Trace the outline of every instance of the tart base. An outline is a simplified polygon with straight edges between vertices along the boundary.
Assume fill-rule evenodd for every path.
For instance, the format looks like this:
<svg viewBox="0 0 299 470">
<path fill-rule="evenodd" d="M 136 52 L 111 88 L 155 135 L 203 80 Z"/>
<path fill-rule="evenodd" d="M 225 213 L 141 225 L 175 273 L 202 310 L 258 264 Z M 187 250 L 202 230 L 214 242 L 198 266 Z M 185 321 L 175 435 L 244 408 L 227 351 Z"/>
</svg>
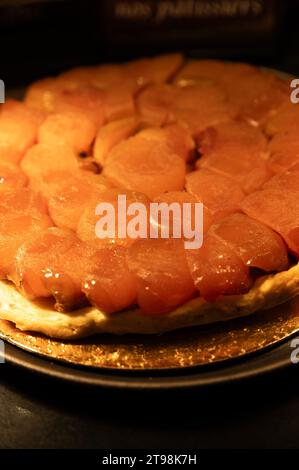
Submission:
<svg viewBox="0 0 299 470">
<path fill-rule="evenodd" d="M 207 302 L 200 298 L 194 299 L 168 314 L 152 316 L 145 315 L 138 309 L 130 310 L 114 314 L 107 314 L 95 308 L 90 307 L 66 313 L 57 312 L 53 308 L 53 304 L 47 301 L 43 302 L 32 302 L 19 293 L 10 282 L 0 282 L 0 319 L 12 322 L 20 331 L 29 331 L 43 334 L 49 337 L 64 340 L 72 340 L 100 333 L 110 333 L 115 335 L 136 334 L 150 335 L 163 333 L 184 328 L 222 322 L 246 316 L 262 310 L 267 310 L 288 301 L 299 294 L 299 263 L 287 271 L 259 278 L 248 294 L 237 296 L 226 296 L 213 303 Z"/>
<path fill-rule="evenodd" d="M 0 321 L 0 337 L 20 348 L 43 357 L 51 361 L 55 360 L 71 365 L 113 370 L 167 370 L 221 363 L 228 360 L 240 358 L 252 353 L 262 351 L 281 342 L 299 331 L 299 296 L 287 303 L 245 318 L 241 318 L 224 323 L 198 327 L 189 328 L 159 335 L 134 335 L 118 336 L 106 334 L 70 342 L 51 339 L 38 334 L 23 332 L 15 327 L 11 322 Z"/>
</svg>

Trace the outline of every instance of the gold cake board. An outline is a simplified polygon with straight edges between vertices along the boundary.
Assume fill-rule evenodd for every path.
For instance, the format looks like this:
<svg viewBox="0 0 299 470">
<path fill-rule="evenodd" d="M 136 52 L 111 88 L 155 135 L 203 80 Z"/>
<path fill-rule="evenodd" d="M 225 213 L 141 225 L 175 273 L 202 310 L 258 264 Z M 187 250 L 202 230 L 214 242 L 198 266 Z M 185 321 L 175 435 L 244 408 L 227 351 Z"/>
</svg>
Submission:
<svg viewBox="0 0 299 470">
<path fill-rule="evenodd" d="M 98 335 L 82 340 L 71 342 L 53 340 L 37 334 L 23 332 L 17 329 L 9 322 L 0 320 L 0 337 L 10 343 L 34 354 L 53 360 L 62 361 L 69 364 L 96 368 L 118 370 L 155 370 L 176 369 L 220 363 L 229 360 L 243 357 L 251 353 L 260 351 L 280 343 L 299 332 L 299 296 L 287 303 L 270 310 L 260 312 L 244 318 L 202 327 L 190 328 L 156 336 L 127 335 L 129 336 Z"/>
</svg>

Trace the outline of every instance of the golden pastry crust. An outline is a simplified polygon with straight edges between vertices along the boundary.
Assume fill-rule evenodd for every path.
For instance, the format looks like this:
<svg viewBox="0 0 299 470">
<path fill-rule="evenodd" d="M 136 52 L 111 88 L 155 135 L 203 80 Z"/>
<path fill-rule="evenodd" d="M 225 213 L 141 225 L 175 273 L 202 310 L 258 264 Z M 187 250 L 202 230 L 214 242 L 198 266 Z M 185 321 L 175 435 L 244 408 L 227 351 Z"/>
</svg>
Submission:
<svg viewBox="0 0 299 470">
<path fill-rule="evenodd" d="M 186 327 L 202 325 L 234 319 L 267 309 L 283 303 L 299 294 L 299 264 L 288 270 L 272 275 L 261 277 L 246 295 L 224 297 L 214 303 L 207 302 L 200 298 L 194 299 L 168 314 L 152 316 L 145 315 L 138 309 L 130 310 L 114 314 L 106 314 L 95 308 L 90 307 L 67 313 L 56 312 L 51 303 L 32 302 L 19 293 L 11 283 L 5 282 L 0 282 L 0 318 L 14 323 L 19 330 L 41 333 L 54 338 L 66 340 L 76 339 L 100 333 L 110 333 L 118 335 L 129 334 L 158 334 Z"/>
</svg>

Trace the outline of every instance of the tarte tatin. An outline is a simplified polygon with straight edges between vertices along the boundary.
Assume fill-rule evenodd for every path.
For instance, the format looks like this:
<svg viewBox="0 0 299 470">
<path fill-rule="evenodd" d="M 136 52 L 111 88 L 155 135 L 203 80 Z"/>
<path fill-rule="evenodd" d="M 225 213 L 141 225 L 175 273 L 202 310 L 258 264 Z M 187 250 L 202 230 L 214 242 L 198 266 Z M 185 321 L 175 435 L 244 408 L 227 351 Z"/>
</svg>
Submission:
<svg viewBox="0 0 299 470">
<path fill-rule="evenodd" d="M 30 85 L 22 102 L 8 99 L 0 111 L 0 305 L 0 318 L 14 323 L 19 329 L 41 333 L 54 338 L 72 339 L 103 332 L 118 334 L 135 333 L 154 334 L 190 326 L 222 321 L 250 314 L 282 303 L 299 293 L 299 107 L 291 103 L 289 82 L 274 73 L 247 64 L 205 60 L 186 60 L 178 53 L 117 65 L 104 65 L 73 69 L 56 77 L 43 79 Z M 128 202 L 148 207 L 153 203 L 203 205 L 203 244 L 195 249 L 186 249 L 184 236 L 178 238 L 172 233 L 166 238 L 116 236 L 104 239 L 98 237 L 95 230 L 97 219 L 96 207 L 100 203 L 108 203 L 115 207 L 121 194 Z"/>
</svg>

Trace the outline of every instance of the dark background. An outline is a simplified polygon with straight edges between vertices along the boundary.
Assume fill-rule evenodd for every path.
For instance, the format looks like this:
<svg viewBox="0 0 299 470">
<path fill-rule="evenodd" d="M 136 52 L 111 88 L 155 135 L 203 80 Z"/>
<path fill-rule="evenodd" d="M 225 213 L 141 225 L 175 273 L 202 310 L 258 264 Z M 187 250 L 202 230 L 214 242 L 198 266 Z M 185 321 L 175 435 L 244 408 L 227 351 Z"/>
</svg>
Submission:
<svg viewBox="0 0 299 470">
<path fill-rule="evenodd" d="M 158 24 L 151 18 L 144 20 L 118 20 L 114 14 L 114 5 L 120 2 L 134 4 L 135 0 L 0 0 L 0 76 L 8 86 L 22 85 L 36 78 L 57 73 L 72 66 L 99 63 L 104 61 L 125 60 L 140 56 L 178 50 L 197 57 L 212 57 L 247 61 L 280 68 L 295 73 L 299 70 L 297 47 L 299 40 L 298 24 L 299 0 L 185 0 L 200 4 L 226 3 L 243 5 L 257 3 L 262 5 L 264 12 L 256 16 L 252 13 L 236 15 L 229 18 L 222 15 L 200 18 L 184 18 L 168 20 Z M 137 0 L 147 5 L 157 5 L 160 0 Z M 169 0 L 176 5 L 183 0 Z"/>
<path fill-rule="evenodd" d="M 292 366 L 286 371 L 237 384 L 205 390 L 192 390 L 183 392 L 149 393 L 123 392 L 75 387 L 31 374 L 6 364 L 0 367 L 0 448 L 7 448 L 195 448 L 299 448 L 299 385 L 298 368 Z M 144 54 L 151 54 L 178 49 L 197 57 L 216 57 L 248 61 L 278 68 L 299 75 L 298 32 L 299 2 L 294 0 L 280 2 L 267 0 L 266 20 L 251 17 L 227 21 L 219 19 L 206 22 L 165 24 L 165 31 L 150 24 L 144 25 L 125 25 L 120 38 L 118 25 L 108 16 L 107 1 L 94 1 L 0 0 L 0 78 L 4 79 L 7 86 L 18 86 L 46 74 L 54 74 L 71 66 L 117 60 L 126 60 Z"/>
<path fill-rule="evenodd" d="M 54 448 L 143 449 L 191 448 L 202 449 L 269 448 L 274 449 L 298 448 L 299 434 L 299 384 L 298 367 L 292 366 L 288 370 L 253 380 L 204 390 L 199 389 L 182 392 L 132 392 L 76 387 L 40 377 L 5 365 L 0 365 L 1 380 L 0 387 L 0 448 Z"/>
</svg>

